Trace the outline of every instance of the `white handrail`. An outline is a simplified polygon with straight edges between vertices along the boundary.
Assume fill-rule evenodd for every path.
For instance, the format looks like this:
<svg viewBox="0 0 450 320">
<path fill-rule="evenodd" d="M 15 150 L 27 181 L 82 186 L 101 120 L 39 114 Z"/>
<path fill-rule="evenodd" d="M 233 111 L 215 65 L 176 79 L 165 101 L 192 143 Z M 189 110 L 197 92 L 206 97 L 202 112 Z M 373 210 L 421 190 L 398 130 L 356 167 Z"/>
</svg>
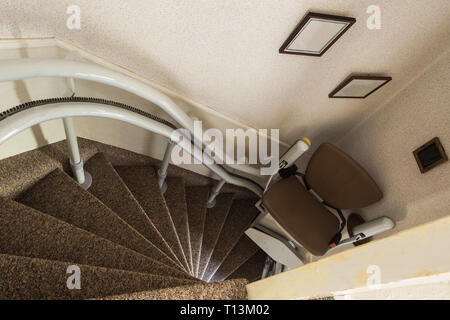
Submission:
<svg viewBox="0 0 450 320">
<path fill-rule="evenodd" d="M 191 154 L 222 179 L 231 184 L 237 185 L 246 188 L 250 190 L 259 196 L 262 196 L 262 188 L 257 184 L 246 179 L 237 177 L 229 174 L 226 170 L 214 163 L 208 155 L 199 150 L 197 146 L 193 145 L 186 139 L 179 139 L 181 135 L 174 135 L 175 130 L 159 122 L 128 110 L 102 104 L 82 102 L 84 103 L 61 103 L 44 105 L 35 107 L 21 111 L 4 119 L 0 123 L 0 145 L 22 131 L 42 122 L 69 117 L 93 117 L 108 118 L 122 121 L 156 133 L 165 136 Z M 197 152 L 192 152 L 192 148 L 197 149 Z M 203 161 L 206 156 L 207 161 Z"/>
<path fill-rule="evenodd" d="M 64 59 L 7 59 L 5 60 L 0 60 L 0 82 L 7 81 L 21 80 L 26 78 L 47 77 L 60 77 L 76 79 L 82 79 L 101 83 L 125 90 L 141 97 L 155 104 L 166 112 L 178 123 L 184 128 L 189 130 L 196 141 L 201 141 L 202 137 L 195 135 L 194 128 L 194 120 L 185 113 L 171 98 L 154 88 L 138 80 L 131 77 L 95 64 Z M 232 165 L 232 168 L 252 175 L 260 176 L 259 170 L 251 166 L 244 164 Z M 231 163 L 231 159 L 224 152 L 224 157 L 218 154 L 216 156 L 223 163 Z"/>
</svg>

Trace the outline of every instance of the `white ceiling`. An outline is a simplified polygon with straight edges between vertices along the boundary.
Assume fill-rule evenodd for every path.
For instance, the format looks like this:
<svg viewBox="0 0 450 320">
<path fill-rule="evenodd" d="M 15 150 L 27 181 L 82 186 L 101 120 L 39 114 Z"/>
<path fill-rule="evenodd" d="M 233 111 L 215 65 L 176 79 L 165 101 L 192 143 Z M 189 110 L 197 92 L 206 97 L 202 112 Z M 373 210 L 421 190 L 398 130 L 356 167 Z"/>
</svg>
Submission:
<svg viewBox="0 0 450 320">
<path fill-rule="evenodd" d="M 450 48 L 450 0 L 398 0 L 394 1 L 352 0 L 189 0 L 125 0 L 40 0 L 2 0 L 0 14 L 0 38 L 59 37 L 101 57 L 123 66 L 231 117 L 260 128 L 281 128 L 281 138 L 288 142 L 305 135 L 317 141 L 336 141 L 401 89 L 442 53 Z M 358 21 L 321 58 L 279 54 L 278 49 L 307 11 L 352 16 Z M 343 99 L 329 99 L 328 94 L 351 73 L 374 73 L 393 76 L 393 81 L 365 100 Z M 81 8 L 81 30 L 69 30 L 66 26 L 66 9 L 69 4 L 78 4 Z M 366 25 L 368 5 L 380 4 L 382 26 L 381 30 L 369 30 Z"/>
</svg>

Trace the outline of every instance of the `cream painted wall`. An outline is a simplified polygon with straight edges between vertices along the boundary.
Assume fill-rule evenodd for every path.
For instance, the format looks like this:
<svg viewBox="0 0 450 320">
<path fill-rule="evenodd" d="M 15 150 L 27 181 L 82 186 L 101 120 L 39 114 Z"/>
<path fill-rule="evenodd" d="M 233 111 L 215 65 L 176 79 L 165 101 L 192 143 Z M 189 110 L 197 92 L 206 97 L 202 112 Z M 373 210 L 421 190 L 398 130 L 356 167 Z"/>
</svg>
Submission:
<svg viewBox="0 0 450 320">
<path fill-rule="evenodd" d="M 447 51 L 406 88 L 385 105 L 380 107 L 369 119 L 358 126 L 340 142 L 340 146 L 362 164 L 374 178 L 380 186 L 384 194 L 383 200 L 376 204 L 364 209 L 360 210 L 366 218 L 370 219 L 381 216 L 386 215 L 396 220 L 397 226 L 392 232 L 406 229 L 450 214 L 450 162 L 445 163 L 422 175 L 411 152 L 434 137 L 439 137 L 448 155 L 450 155 L 450 51 Z M 391 234 L 386 232 L 381 237 Z"/>
<path fill-rule="evenodd" d="M 124 67 L 230 117 L 260 128 L 282 128 L 281 138 L 290 143 L 303 136 L 310 137 L 315 146 L 324 141 L 335 142 L 377 106 L 398 92 L 401 87 L 450 46 L 450 2 L 446 0 L 406 0 L 396 1 L 350 0 L 261 0 L 193 1 L 171 0 L 32 0 L 3 0 L 0 15 L 2 38 L 55 37 L 66 40 L 98 56 Z M 321 58 L 279 54 L 278 49 L 302 18 L 309 11 L 327 13 L 354 17 L 358 21 Z M 328 94 L 351 73 L 379 73 L 391 75 L 394 79 L 381 90 L 366 99 L 329 99 Z M 73 4 L 79 5 L 81 12 L 81 30 L 66 28 L 67 7 Z M 366 23 L 369 16 L 367 10 L 370 5 L 379 5 L 381 12 L 381 30 L 368 29 Z"/>
<path fill-rule="evenodd" d="M 334 293 L 335 300 L 450 300 L 450 273 L 444 273 L 442 274 L 432 275 L 428 276 L 397 281 L 389 284 L 368 287 L 355 289 Z"/>
</svg>

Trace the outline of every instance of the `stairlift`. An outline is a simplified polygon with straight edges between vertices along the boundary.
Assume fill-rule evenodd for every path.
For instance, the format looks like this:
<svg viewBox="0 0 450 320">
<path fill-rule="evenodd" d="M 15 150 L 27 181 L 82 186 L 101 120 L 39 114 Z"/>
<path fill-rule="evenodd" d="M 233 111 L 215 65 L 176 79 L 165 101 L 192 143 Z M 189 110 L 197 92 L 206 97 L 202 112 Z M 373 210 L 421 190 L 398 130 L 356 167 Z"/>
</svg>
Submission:
<svg viewBox="0 0 450 320">
<path fill-rule="evenodd" d="M 311 143 L 306 137 L 297 141 L 280 159 L 279 170 L 269 178 L 262 198 L 256 205 L 261 213 L 245 232 L 275 263 L 269 275 L 298 267 L 312 261 L 316 257 L 320 257 L 333 248 L 357 242 L 393 228 L 395 224 L 391 218 L 381 217 L 352 227 L 347 237 L 341 240 L 343 230 L 346 224 L 346 219 L 340 209 L 361 208 L 376 202 L 382 198 L 382 194 L 377 185 L 364 169 L 353 159 L 333 145 L 326 143 L 322 144 L 314 153 L 309 162 L 305 174 L 298 172 L 294 163 L 310 148 Z M 332 211 L 336 212 L 339 218 Z"/>
</svg>

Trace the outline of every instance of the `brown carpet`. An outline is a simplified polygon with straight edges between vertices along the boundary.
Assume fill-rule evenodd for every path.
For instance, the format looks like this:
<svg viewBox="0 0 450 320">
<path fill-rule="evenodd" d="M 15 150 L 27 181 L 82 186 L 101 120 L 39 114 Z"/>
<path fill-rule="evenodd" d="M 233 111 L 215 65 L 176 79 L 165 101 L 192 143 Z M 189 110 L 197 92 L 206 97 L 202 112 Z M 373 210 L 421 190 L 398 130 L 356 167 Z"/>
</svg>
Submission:
<svg viewBox="0 0 450 320">
<path fill-rule="evenodd" d="M 253 281 L 260 277 L 265 263 L 263 251 L 255 251 L 255 245 L 241 236 L 258 213 L 254 206 L 255 196 L 246 189 L 225 184 L 214 208 L 205 209 L 209 191 L 216 181 L 212 179 L 172 165 L 168 169 L 168 189 L 163 196 L 157 184 L 156 171 L 161 161 L 122 149 L 85 139 L 79 139 L 79 145 L 86 169 L 94 177 L 90 190 L 83 190 L 71 176 L 66 142 L 62 141 L 0 161 L 0 271 L 3 275 L 0 287 L 0 298 L 13 299 L 79 299 L 108 297 L 126 299 L 246 299 L 246 279 Z M 68 290 L 65 282 L 69 276 L 66 272 L 67 266 L 73 264 L 80 266 L 82 274 L 82 290 Z M 237 280 L 207 284 L 194 277 L 215 281 L 230 278 Z"/>
<path fill-rule="evenodd" d="M 54 217 L 99 236 L 136 251 L 149 257 L 152 257 L 169 265 L 173 265 L 173 261 L 163 254 L 150 242 L 97 199 L 87 191 L 82 188 L 72 179 L 63 172 L 58 169 L 56 169 L 37 183 L 31 188 L 18 197 L 18 201 L 43 213 L 49 214 Z"/>
<path fill-rule="evenodd" d="M 67 284 L 68 277 L 73 273 L 67 273 L 68 268 L 73 263 L 0 254 L 0 272 L 1 276 L 0 299 L 18 300 L 57 299 L 85 299 L 103 297 L 147 290 L 186 285 L 196 283 L 191 280 L 185 280 L 114 269 L 78 264 L 80 271 L 80 289 L 68 289 Z"/>
<path fill-rule="evenodd" d="M 217 196 L 216 201 L 216 205 L 212 208 L 207 209 L 207 214 L 206 214 L 204 231 L 203 236 L 201 256 L 200 260 L 199 269 L 199 276 L 202 280 L 206 268 L 210 260 L 213 250 L 216 245 L 221 231 L 225 222 L 233 200 L 233 194 L 227 193 L 222 193 Z"/>
<path fill-rule="evenodd" d="M 145 212 L 134 197 L 108 160 L 107 161 L 102 153 L 98 153 L 89 160 L 85 166 L 86 170 L 91 173 L 93 180 L 92 184 L 88 191 L 101 201 L 118 215 L 126 222 L 154 245 L 160 252 L 156 253 L 155 258 L 159 258 L 166 263 L 177 266 L 183 266 L 177 260 L 173 253 Z"/>
<path fill-rule="evenodd" d="M 188 263 L 190 272 L 194 275 L 190 234 L 189 231 L 189 227 L 187 207 L 186 199 L 185 186 L 183 178 L 173 177 L 168 177 L 166 181 L 168 187 L 164 195 L 174 225 L 184 253 Z"/>
<path fill-rule="evenodd" d="M 0 161 L 0 197 L 5 197 L 14 198 L 22 192 L 30 187 L 51 172 L 57 168 L 63 169 L 68 172 L 70 169 L 66 141 L 61 141 L 56 143 L 34 150 L 23 153 Z M 93 153 L 97 152 L 95 146 L 91 143 L 85 143 L 83 148 L 79 150 L 86 161 Z"/>
<path fill-rule="evenodd" d="M 261 249 L 248 237 L 244 233 L 239 241 L 227 256 L 218 269 L 214 274 L 210 281 L 214 282 L 223 281 L 254 255 Z"/>
<path fill-rule="evenodd" d="M 2 178 L 0 181 L 0 196 L 13 198 L 31 186 L 45 176 L 57 168 L 63 169 L 67 173 L 71 174 L 68 157 L 67 142 L 64 140 L 8 158 L 0 160 L 0 175 Z M 83 138 L 78 138 L 78 142 L 81 155 L 85 163 L 97 153 L 103 153 L 106 159 L 114 166 L 151 166 L 156 168 L 160 166 L 161 161 L 153 158 L 120 148 Z M 169 165 L 168 172 L 168 177 L 180 177 L 184 179 L 186 186 L 210 186 L 216 183 L 216 180 L 173 165 Z M 246 198 L 255 197 L 252 192 L 244 188 L 228 184 L 222 188 L 222 193 L 233 193 L 236 198 Z"/>
<path fill-rule="evenodd" d="M 110 297 L 105 298 L 105 300 L 168 300 L 166 299 L 175 300 L 242 300 L 247 299 L 246 285 L 249 281 L 242 279 L 238 280 L 230 280 L 219 283 L 209 283 L 162 289 L 145 292 L 136 292 L 136 293 Z"/>
<path fill-rule="evenodd" d="M 225 259 L 228 254 L 238 242 L 242 235 L 259 213 L 254 205 L 256 201 L 255 199 L 240 199 L 234 201 L 221 232 L 215 248 L 214 249 L 203 277 L 204 281 L 209 281 Z"/>
<path fill-rule="evenodd" d="M 147 214 L 149 218 L 153 223 L 174 253 L 178 261 L 183 265 L 186 270 L 189 270 L 189 265 L 185 256 L 173 222 L 164 198 L 157 182 L 156 173 L 154 167 L 141 166 L 143 167 L 114 167 L 118 173 Z"/>
<path fill-rule="evenodd" d="M 259 251 L 255 254 L 226 279 L 239 279 L 246 278 L 249 282 L 253 282 L 261 279 L 267 257 L 267 254 L 261 250 L 257 250 Z"/>
<path fill-rule="evenodd" d="M 208 199 L 209 189 L 208 187 L 190 187 L 186 189 L 186 193 L 188 216 L 188 221 L 189 225 L 192 256 L 194 271 L 194 275 L 198 277 L 198 273 L 200 260 L 201 247 L 203 238 L 205 217 L 207 208 L 206 209 L 206 204 Z"/>
<path fill-rule="evenodd" d="M 164 276 L 172 276 L 184 279 L 193 279 L 183 271 L 170 267 L 150 258 L 69 224 L 19 203 L 8 199 L 0 199 L 1 209 L 0 214 L 0 253 L 14 255 L 91 265 L 132 271 Z"/>
</svg>

